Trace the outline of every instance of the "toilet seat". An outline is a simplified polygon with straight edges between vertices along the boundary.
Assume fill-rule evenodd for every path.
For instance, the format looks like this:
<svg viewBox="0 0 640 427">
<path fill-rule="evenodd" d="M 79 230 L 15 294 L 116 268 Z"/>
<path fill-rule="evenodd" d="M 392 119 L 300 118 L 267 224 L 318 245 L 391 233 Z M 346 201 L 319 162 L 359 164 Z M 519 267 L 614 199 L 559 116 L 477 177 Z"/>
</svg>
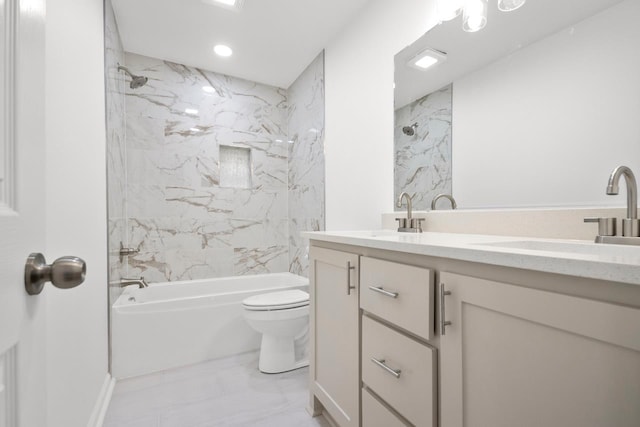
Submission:
<svg viewBox="0 0 640 427">
<path fill-rule="evenodd" d="M 309 293 L 299 290 L 287 290 L 289 291 L 273 292 L 248 297 L 241 303 L 245 309 L 253 311 L 266 311 L 292 309 L 309 305 Z"/>
</svg>

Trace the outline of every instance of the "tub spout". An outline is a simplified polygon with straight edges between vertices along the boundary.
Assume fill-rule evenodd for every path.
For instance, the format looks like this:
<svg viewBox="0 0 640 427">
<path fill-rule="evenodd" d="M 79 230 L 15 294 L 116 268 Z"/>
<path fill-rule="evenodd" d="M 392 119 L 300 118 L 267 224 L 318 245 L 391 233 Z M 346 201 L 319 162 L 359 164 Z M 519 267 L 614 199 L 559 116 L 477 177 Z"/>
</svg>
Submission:
<svg viewBox="0 0 640 427">
<path fill-rule="evenodd" d="M 121 278 L 120 281 L 120 287 L 123 287 L 131 285 L 138 285 L 140 289 L 141 288 L 145 288 L 148 287 L 148 283 L 145 281 L 144 277 L 140 277 L 139 279 L 125 278 Z"/>
</svg>

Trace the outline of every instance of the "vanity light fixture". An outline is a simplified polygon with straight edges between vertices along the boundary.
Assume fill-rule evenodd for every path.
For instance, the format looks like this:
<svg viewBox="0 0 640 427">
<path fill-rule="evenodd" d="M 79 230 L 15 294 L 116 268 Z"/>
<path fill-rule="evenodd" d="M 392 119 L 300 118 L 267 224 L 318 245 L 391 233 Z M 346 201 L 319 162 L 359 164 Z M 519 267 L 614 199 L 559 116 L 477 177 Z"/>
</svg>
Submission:
<svg viewBox="0 0 640 427">
<path fill-rule="evenodd" d="M 423 71 L 445 61 L 446 59 L 446 53 L 435 49 L 430 48 L 426 48 L 410 59 L 407 64 L 408 65 L 419 70 Z"/>
<path fill-rule="evenodd" d="M 222 57 L 228 57 L 232 55 L 233 51 L 229 46 L 221 44 L 219 44 L 214 46 L 214 52 L 218 55 Z"/>
<path fill-rule="evenodd" d="M 488 0 L 436 0 L 436 8 L 438 19 L 440 23 L 454 19 L 462 12 L 463 16 L 463 29 L 467 32 L 476 32 L 484 28 L 487 23 L 487 18 Z M 497 0 L 497 6 L 500 11 L 507 12 L 513 11 L 521 7 L 525 4 L 526 0 Z"/>
<path fill-rule="evenodd" d="M 243 4 L 244 0 L 201 0 L 201 2 L 208 5 L 219 6 L 228 9 L 238 11 L 240 10 Z"/>
<path fill-rule="evenodd" d="M 487 23 L 487 8 L 488 10 L 487 0 L 467 0 L 463 10 L 463 29 L 467 32 L 475 32 L 484 28 Z"/>
<path fill-rule="evenodd" d="M 498 0 L 498 9 L 501 11 L 507 12 L 515 10 L 519 8 L 525 4 L 526 0 Z"/>
</svg>

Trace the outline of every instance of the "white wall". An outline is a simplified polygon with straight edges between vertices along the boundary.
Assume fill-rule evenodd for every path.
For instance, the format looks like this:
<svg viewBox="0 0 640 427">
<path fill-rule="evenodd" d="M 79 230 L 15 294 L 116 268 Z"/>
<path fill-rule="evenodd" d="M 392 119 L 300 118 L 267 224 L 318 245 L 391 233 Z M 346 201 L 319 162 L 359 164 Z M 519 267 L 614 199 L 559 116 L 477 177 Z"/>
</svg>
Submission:
<svg viewBox="0 0 640 427">
<path fill-rule="evenodd" d="M 62 255 L 78 255 L 87 262 L 87 275 L 85 283 L 71 290 L 59 290 L 49 285 L 45 287 L 47 295 L 47 411 L 48 427 L 85 427 L 89 421 L 108 370 L 107 313 L 106 192 L 103 42 L 103 0 L 47 0 L 47 79 L 46 100 L 47 160 L 47 198 L 44 205 L 47 211 L 46 236 L 46 257 L 49 262 Z"/>
<path fill-rule="evenodd" d="M 625 203 L 625 185 L 621 185 L 621 195 L 614 197 L 605 195 L 607 178 L 615 166 L 626 164 L 640 176 L 640 54 L 638 50 L 640 3 L 630 0 L 574 27 L 530 46 L 511 56 L 455 82 L 453 88 L 453 191 L 459 205 L 466 208 L 482 207 L 566 206 L 621 205 Z"/>
<path fill-rule="evenodd" d="M 394 55 L 415 40 L 435 24 L 434 0 L 406 0 L 400 1 L 370 0 L 356 18 L 327 46 L 325 55 L 326 127 L 325 145 L 326 167 L 326 229 L 333 230 L 380 228 L 380 213 L 393 210 L 393 89 Z"/>
</svg>

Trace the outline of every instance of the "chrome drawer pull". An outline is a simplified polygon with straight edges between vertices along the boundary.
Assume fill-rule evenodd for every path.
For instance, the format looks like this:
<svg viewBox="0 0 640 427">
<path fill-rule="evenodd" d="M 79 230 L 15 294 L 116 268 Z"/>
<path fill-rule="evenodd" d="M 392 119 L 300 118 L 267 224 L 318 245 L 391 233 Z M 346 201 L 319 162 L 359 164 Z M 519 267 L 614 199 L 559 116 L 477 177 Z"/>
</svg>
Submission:
<svg viewBox="0 0 640 427">
<path fill-rule="evenodd" d="M 347 270 L 346 268 L 347 274 L 347 295 L 351 295 L 351 290 L 356 288 L 356 287 L 351 285 L 351 270 L 355 270 L 356 266 L 352 266 L 350 261 L 348 261 L 347 264 Z"/>
<path fill-rule="evenodd" d="M 379 359 L 371 358 L 371 361 L 377 365 L 382 368 L 387 372 L 394 376 L 396 378 L 400 378 L 401 373 L 401 369 L 393 369 L 386 365 L 385 363 L 385 359 L 377 360 Z"/>
<path fill-rule="evenodd" d="M 446 320 L 445 307 L 445 296 L 451 295 L 451 291 L 445 291 L 445 284 L 441 282 L 440 287 L 440 302 L 439 306 L 440 328 L 440 334 L 444 337 L 446 330 L 446 326 L 452 325 L 452 322 Z"/>
<path fill-rule="evenodd" d="M 373 291 L 377 292 L 381 294 L 395 299 L 396 298 L 398 297 L 399 293 L 386 290 L 381 287 L 368 286 L 370 287 L 368 288 Z"/>
</svg>

